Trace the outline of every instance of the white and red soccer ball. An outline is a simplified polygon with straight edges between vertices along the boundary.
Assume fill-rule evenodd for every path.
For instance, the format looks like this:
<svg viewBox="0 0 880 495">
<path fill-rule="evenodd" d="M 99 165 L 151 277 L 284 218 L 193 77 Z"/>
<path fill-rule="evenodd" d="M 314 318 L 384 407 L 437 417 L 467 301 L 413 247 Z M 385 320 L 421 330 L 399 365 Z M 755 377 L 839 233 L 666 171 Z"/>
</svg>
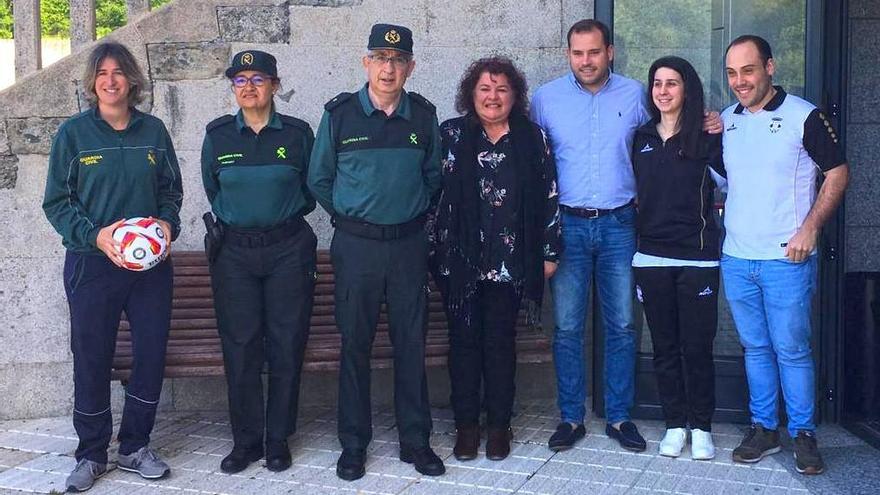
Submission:
<svg viewBox="0 0 880 495">
<path fill-rule="evenodd" d="M 165 258 L 167 247 L 167 242 L 165 234 L 159 222 L 149 218 L 135 217 L 126 220 L 113 232 L 113 238 L 121 244 L 120 249 L 123 255 L 124 267 L 133 271 L 143 271 L 148 270 L 159 264 Z"/>
</svg>

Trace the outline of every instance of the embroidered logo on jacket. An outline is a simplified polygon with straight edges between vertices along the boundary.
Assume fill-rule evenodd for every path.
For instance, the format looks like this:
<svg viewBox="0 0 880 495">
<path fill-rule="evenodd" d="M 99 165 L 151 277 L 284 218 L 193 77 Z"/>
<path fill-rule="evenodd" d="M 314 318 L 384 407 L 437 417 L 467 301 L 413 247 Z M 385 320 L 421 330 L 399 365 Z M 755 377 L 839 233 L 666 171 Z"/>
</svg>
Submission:
<svg viewBox="0 0 880 495">
<path fill-rule="evenodd" d="M 698 297 L 706 297 L 711 295 L 714 293 L 710 286 L 706 286 L 703 290 L 698 293 Z"/>
<path fill-rule="evenodd" d="M 640 153 L 645 153 L 650 152 L 654 150 L 655 149 L 651 147 L 650 144 L 646 143 L 644 147 L 640 150 Z"/>
<path fill-rule="evenodd" d="M 92 165 L 96 165 L 100 163 L 103 157 L 102 155 L 88 155 L 79 158 L 80 164 L 89 166 Z"/>
<path fill-rule="evenodd" d="M 156 161 L 156 155 L 154 150 L 150 149 L 148 149 L 146 157 L 149 164 L 155 166 L 157 162 Z"/>
<path fill-rule="evenodd" d="M 367 136 L 358 136 L 356 137 L 352 137 L 344 139 L 341 142 L 342 145 L 346 145 L 349 144 L 369 141 L 370 138 Z"/>
</svg>

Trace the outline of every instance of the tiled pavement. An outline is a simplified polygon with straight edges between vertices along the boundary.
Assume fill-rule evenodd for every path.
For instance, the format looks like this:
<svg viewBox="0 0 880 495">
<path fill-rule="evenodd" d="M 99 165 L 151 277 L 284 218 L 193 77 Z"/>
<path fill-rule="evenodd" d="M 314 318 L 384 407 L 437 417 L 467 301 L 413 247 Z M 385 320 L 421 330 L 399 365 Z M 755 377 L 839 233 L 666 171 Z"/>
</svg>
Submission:
<svg viewBox="0 0 880 495">
<path fill-rule="evenodd" d="M 712 429 L 719 452 L 715 461 L 691 461 L 687 450 L 679 460 L 655 455 L 663 426 L 657 421 L 638 421 L 650 445 L 646 454 L 626 453 L 604 435 L 604 423 L 595 419 L 588 424 L 588 437 L 573 450 L 553 454 L 544 444 L 558 421 L 554 405 L 532 402 L 518 405 L 514 423 L 515 439 L 511 457 L 497 463 L 484 458 L 462 463 L 452 457 L 454 430 L 449 409 L 435 409 L 432 445 L 446 461 L 448 473 L 439 478 L 424 477 L 397 459 L 396 433 L 391 408 L 374 411 L 374 439 L 369 453 L 366 477 L 353 483 L 335 477 L 335 462 L 340 452 L 335 432 L 335 411 L 330 408 L 311 408 L 301 411 L 298 433 L 292 438 L 293 468 L 281 473 L 272 473 L 257 463 L 238 475 L 226 475 L 218 472 L 220 459 L 231 449 L 231 437 L 225 412 L 162 414 L 157 424 L 151 443 L 172 467 L 172 477 L 152 483 L 117 469 L 100 480 L 89 494 L 251 494 L 274 493 L 307 494 L 329 493 L 394 494 L 586 494 L 593 495 L 637 493 L 744 494 L 880 493 L 880 453 L 835 426 L 821 427 L 819 433 L 830 471 L 824 476 L 807 478 L 794 472 L 790 448 L 755 465 L 732 464 L 729 453 L 741 438 L 742 426 L 718 423 Z M 0 422 L 0 493 L 49 493 L 63 491 L 65 477 L 74 465 L 75 435 L 68 417 Z"/>
</svg>

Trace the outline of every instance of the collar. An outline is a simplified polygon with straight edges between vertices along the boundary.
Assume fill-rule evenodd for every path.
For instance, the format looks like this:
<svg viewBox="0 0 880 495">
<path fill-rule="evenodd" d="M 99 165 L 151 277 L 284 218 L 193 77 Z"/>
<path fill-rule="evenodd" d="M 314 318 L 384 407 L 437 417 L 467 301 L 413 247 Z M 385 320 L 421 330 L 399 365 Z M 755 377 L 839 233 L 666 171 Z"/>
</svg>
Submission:
<svg viewBox="0 0 880 495">
<path fill-rule="evenodd" d="M 134 107 L 130 107 L 131 115 L 128 123 L 126 129 L 121 132 L 127 131 L 140 123 L 143 118 L 143 113 Z M 112 130 L 116 131 L 100 115 L 97 105 L 95 105 L 91 110 L 90 115 L 94 120 L 102 123 Z"/>
<path fill-rule="evenodd" d="M 283 128 L 282 122 L 275 111 L 273 106 L 268 123 L 267 123 L 266 127 L 275 129 L 279 130 Z M 236 113 L 235 120 L 236 127 L 239 133 L 243 132 L 245 128 L 249 128 L 244 121 L 243 112 L 240 108 L 239 111 Z"/>
<path fill-rule="evenodd" d="M 389 118 L 399 116 L 407 120 L 411 120 L 411 105 L 410 100 L 405 90 L 401 90 L 400 100 L 397 107 L 393 113 Z M 366 116 L 370 116 L 377 112 L 383 112 L 375 108 L 369 97 L 368 90 L 368 82 L 358 91 L 358 99 Z"/>
<path fill-rule="evenodd" d="M 773 87 L 776 91 L 776 93 L 765 105 L 762 110 L 770 111 L 774 111 L 778 109 L 782 104 L 787 94 L 781 86 L 774 85 Z M 742 114 L 745 108 L 741 103 L 736 106 L 734 113 L 736 114 Z"/>
<path fill-rule="evenodd" d="M 587 93 L 592 94 L 598 94 L 606 89 L 609 85 L 613 84 L 611 81 L 617 77 L 609 67 L 609 76 L 603 84 L 596 93 L 594 93 L 583 87 L 577 79 L 573 71 L 569 71 L 569 76 L 568 76 L 570 83 L 574 86 L 576 90 Z"/>
</svg>

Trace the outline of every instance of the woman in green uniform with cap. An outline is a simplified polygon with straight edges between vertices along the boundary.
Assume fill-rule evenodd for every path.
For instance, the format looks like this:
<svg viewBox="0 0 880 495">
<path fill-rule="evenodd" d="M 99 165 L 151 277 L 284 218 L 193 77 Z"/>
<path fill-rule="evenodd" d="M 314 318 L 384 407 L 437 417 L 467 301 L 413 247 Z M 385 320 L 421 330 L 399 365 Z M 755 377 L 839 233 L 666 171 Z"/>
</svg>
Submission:
<svg viewBox="0 0 880 495">
<path fill-rule="evenodd" d="M 234 445 L 231 453 L 221 461 L 222 472 L 237 473 L 265 455 L 268 470 L 283 471 L 292 464 L 286 438 L 295 431 L 300 375 L 309 326 L 316 273 L 316 236 L 304 218 L 316 205 L 306 186 L 309 158 L 315 137 L 307 122 L 277 113 L 272 98 L 280 87 L 275 57 L 262 51 L 251 50 L 236 54 L 226 72 L 239 107 L 237 114 L 223 116 L 208 124 L 202 151 L 202 178 L 217 225 L 211 240 L 220 247 L 209 254 L 216 315 L 223 351 Z M 268 396 L 264 404 L 261 371 L 268 362 Z"/>
</svg>

